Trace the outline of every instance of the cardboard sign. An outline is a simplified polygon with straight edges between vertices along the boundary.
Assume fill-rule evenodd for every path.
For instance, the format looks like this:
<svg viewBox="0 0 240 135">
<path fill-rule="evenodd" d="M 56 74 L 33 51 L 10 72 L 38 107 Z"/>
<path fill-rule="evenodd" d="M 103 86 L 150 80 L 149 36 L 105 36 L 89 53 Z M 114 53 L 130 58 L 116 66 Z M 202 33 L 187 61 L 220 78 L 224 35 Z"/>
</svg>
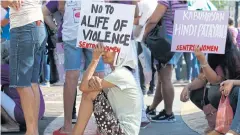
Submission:
<svg viewBox="0 0 240 135">
<path fill-rule="evenodd" d="M 171 51 L 176 52 L 193 52 L 196 46 L 199 46 L 202 52 L 207 53 L 224 54 L 225 52 L 226 37 L 227 35 L 228 23 L 229 13 L 224 11 L 194 11 L 180 10 L 176 10 L 175 12 L 174 25 L 173 33 L 172 46 Z"/>
<path fill-rule="evenodd" d="M 108 51 L 120 52 L 121 48 L 121 46 L 129 46 L 131 41 L 131 37 L 133 26 L 135 7 L 134 5 L 118 4 L 109 3 L 101 2 L 94 2 L 90 0 L 86 0 L 82 1 L 81 9 L 81 13 L 79 25 L 77 44 L 78 47 L 83 48 L 94 48 L 97 43 L 101 42 L 105 45 L 105 49 Z"/>
</svg>

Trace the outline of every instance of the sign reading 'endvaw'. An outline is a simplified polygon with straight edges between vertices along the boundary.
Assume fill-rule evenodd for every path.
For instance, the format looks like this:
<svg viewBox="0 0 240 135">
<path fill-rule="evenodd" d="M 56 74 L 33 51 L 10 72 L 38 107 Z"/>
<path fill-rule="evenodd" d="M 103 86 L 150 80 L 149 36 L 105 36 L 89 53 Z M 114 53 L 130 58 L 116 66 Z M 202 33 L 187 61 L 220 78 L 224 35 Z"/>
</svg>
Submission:
<svg viewBox="0 0 240 135">
<path fill-rule="evenodd" d="M 227 32 L 228 24 L 229 13 L 224 11 L 194 11 L 176 10 L 175 13 L 174 24 L 173 35 L 172 46 L 171 51 L 176 52 L 193 52 L 196 46 L 199 46 L 201 51 L 205 53 L 209 53 L 224 54 L 225 52 L 225 48 Z"/>
<path fill-rule="evenodd" d="M 94 2 L 90 0 L 84 0 L 83 2 L 82 0 L 81 11 L 80 22 L 79 26 L 78 35 L 77 46 L 81 48 L 94 48 L 98 42 L 102 42 L 105 46 L 105 50 L 110 51 L 116 52 L 120 52 L 121 48 L 121 46 L 129 46 L 131 41 L 131 37 L 133 26 L 134 14 L 135 10 L 135 6 L 133 5 L 117 4 L 101 2 Z"/>
</svg>

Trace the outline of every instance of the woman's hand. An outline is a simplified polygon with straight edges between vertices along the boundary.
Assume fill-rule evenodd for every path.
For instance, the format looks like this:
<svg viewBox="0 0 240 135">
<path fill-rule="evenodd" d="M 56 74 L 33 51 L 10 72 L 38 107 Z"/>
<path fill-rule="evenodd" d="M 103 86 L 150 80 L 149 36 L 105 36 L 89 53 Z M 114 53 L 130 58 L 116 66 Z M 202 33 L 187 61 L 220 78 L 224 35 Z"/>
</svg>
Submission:
<svg viewBox="0 0 240 135">
<path fill-rule="evenodd" d="M 104 47 L 102 43 L 98 43 L 94 49 L 93 48 L 93 52 L 92 57 L 93 55 L 92 60 L 99 60 L 102 55 L 104 51 Z"/>
<path fill-rule="evenodd" d="M 220 86 L 221 86 L 220 89 L 220 90 L 222 93 L 223 94 L 226 96 L 228 96 L 230 93 L 234 85 L 234 81 L 232 80 L 227 80 L 223 82 L 222 82 Z"/>
<path fill-rule="evenodd" d="M 89 87 L 93 89 L 94 90 L 98 90 L 102 89 L 101 82 L 102 84 L 102 79 L 101 79 L 97 76 L 93 76 L 89 81 Z"/>
<path fill-rule="evenodd" d="M 24 0 L 13 0 L 9 6 L 15 10 L 19 10 L 23 2 L 22 1 Z"/>
<path fill-rule="evenodd" d="M 203 54 L 200 50 L 200 47 L 196 47 L 195 50 L 195 54 L 201 65 L 202 64 L 206 64 L 207 62 L 206 58 L 204 54 L 204 52 Z"/>
<path fill-rule="evenodd" d="M 183 90 L 180 96 L 180 100 L 183 102 L 186 102 L 190 99 L 189 94 L 190 94 L 188 86 L 186 86 Z"/>
<path fill-rule="evenodd" d="M 205 81 L 207 81 L 206 77 L 204 73 L 200 73 L 198 76 L 198 79 Z"/>
</svg>

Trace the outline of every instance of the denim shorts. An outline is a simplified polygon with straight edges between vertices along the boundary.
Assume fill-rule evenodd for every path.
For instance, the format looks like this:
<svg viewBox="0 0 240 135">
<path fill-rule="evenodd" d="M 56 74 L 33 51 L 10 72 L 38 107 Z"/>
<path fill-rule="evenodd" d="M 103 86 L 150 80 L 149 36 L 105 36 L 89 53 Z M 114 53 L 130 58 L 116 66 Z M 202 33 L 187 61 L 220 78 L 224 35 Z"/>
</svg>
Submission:
<svg viewBox="0 0 240 135">
<path fill-rule="evenodd" d="M 168 63 L 168 64 L 176 66 L 174 65 L 178 65 L 177 64 L 180 58 L 183 54 L 182 52 L 175 52 L 172 58 Z M 167 38 L 170 43 L 172 43 L 172 35 L 168 35 Z"/>
<path fill-rule="evenodd" d="M 39 81 L 40 72 L 41 68 L 41 61 L 45 47 L 46 36 L 46 32 L 45 28 L 44 23 L 41 22 L 39 26 L 36 25 L 36 22 L 32 22 L 34 23 L 27 24 L 23 26 L 11 29 L 10 32 L 11 37 L 10 38 L 10 59 L 9 63 L 10 67 L 10 87 L 30 87 L 32 82 L 33 83 L 38 83 Z"/>
<path fill-rule="evenodd" d="M 80 48 L 76 46 L 77 40 L 72 40 L 70 41 L 64 41 L 64 63 L 65 71 L 74 70 L 78 70 L 82 71 L 86 70 L 92 59 L 92 49 Z M 96 71 L 97 72 L 104 72 L 104 68 L 105 66 L 102 59 L 101 58 L 97 66 Z"/>
</svg>

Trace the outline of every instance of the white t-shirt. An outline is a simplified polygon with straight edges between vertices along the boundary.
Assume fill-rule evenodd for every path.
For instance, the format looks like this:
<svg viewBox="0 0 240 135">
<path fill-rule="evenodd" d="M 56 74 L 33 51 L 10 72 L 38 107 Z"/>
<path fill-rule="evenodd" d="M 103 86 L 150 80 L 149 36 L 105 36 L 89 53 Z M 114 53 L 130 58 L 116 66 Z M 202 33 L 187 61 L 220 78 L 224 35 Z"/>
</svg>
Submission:
<svg viewBox="0 0 240 135">
<path fill-rule="evenodd" d="M 156 0 L 142 0 L 138 3 L 139 11 L 139 15 L 141 16 L 139 20 L 139 25 L 134 27 L 134 39 L 139 42 L 142 42 L 143 35 L 145 30 L 147 20 L 150 18 L 153 13 L 156 8 L 158 4 Z"/>
<path fill-rule="evenodd" d="M 2 21 L 5 17 L 7 13 L 7 11 L 3 8 L 1 6 L 1 19 Z"/>
<path fill-rule="evenodd" d="M 20 10 L 17 11 L 11 8 L 10 9 L 10 28 L 20 27 L 33 22 L 35 21 L 42 20 L 43 22 L 42 5 L 42 0 L 24 0 L 24 1 L 21 6 Z"/>
<path fill-rule="evenodd" d="M 63 26 L 62 35 L 63 41 L 66 41 L 73 40 L 77 39 L 78 28 L 80 19 L 81 0 L 66 0 L 65 6 L 65 10 L 63 18 Z"/>
<path fill-rule="evenodd" d="M 122 68 L 117 68 L 111 73 L 103 79 L 105 80 L 117 86 L 118 87 L 110 88 L 104 91 L 107 93 L 108 99 L 114 112 L 119 120 L 121 127 L 124 131 L 126 135 L 138 135 L 140 130 L 141 116 L 142 111 L 141 110 L 141 95 L 139 90 L 138 89 L 137 84 L 133 75 L 133 73 L 126 68 L 124 67 L 120 67 Z"/>
</svg>

